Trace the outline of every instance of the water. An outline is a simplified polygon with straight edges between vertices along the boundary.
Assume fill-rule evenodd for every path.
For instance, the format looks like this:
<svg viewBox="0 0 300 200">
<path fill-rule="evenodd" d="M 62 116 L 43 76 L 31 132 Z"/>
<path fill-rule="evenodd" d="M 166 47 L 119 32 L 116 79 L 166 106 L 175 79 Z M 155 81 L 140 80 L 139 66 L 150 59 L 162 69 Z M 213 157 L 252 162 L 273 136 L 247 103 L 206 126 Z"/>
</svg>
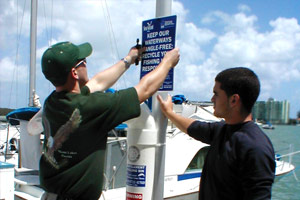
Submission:
<svg viewBox="0 0 300 200">
<path fill-rule="evenodd" d="M 294 173 L 290 173 L 278 181 L 274 183 L 272 191 L 272 200 L 300 200 L 300 153 L 292 156 L 292 162 L 296 168 Z M 288 149 L 291 144 L 294 151 L 300 151 L 300 126 L 277 125 L 274 130 L 263 130 L 268 135 L 272 142 L 274 147 L 275 151 L 280 151 L 279 153 L 282 155 L 289 153 Z M 288 161 L 288 158 L 283 159 Z M 293 176 L 296 175 L 296 179 L 295 176 Z"/>
</svg>

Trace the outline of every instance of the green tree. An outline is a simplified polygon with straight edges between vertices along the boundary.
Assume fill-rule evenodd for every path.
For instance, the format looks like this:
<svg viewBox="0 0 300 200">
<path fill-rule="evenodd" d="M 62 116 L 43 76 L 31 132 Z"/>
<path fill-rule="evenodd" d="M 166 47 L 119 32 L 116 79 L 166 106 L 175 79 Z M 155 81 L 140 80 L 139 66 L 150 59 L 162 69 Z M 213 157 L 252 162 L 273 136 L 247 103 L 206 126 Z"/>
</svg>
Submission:
<svg viewBox="0 0 300 200">
<path fill-rule="evenodd" d="M 14 110 L 15 109 L 4 108 L 0 108 L 0 116 L 4 116 L 8 114 L 10 112 Z"/>
</svg>

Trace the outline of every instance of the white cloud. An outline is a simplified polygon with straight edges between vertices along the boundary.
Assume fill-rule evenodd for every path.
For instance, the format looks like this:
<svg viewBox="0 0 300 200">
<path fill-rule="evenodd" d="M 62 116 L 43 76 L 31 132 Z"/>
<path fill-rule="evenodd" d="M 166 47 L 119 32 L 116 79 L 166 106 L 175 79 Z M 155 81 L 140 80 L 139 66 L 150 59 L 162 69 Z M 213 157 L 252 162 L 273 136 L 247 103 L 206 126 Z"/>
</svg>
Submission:
<svg viewBox="0 0 300 200">
<path fill-rule="evenodd" d="M 23 84 L 28 77 L 29 66 L 20 65 L 16 62 L 12 60 L 8 57 L 3 57 L 5 58 L 1 58 L 0 63 L 1 69 L 0 78 L 1 82 L 11 82 L 12 80 L 16 80 Z"/>
<path fill-rule="evenodd" d="M 251 8 L 247 5 L 243 4 L 239 4 L 241 5 L 238 5 L 238 10 L 244 13 L 246 13 L 251 12 Z"/>
<path fill-rule="evenodd" d="M 181 78 L 181 82 L 185 83 L 179 88 L 187 93 L 194 93 L 197 89 L 205 94 L 211 89 L 212 85 L 211 81 L 218 72 L 228 67 L 245 66 L 254 70 L 260 77 L 262 88 L 261 96 L 266 99 L 271 96 L 273 90 L 280 87 L 281 83 L 292 80 L 296 81 L 300 79 L 300 34 L 299 25 L 296 19 L 278 18 L 270 23 L 272 30 L 268 32 L 259 32 L 256 27 L 256 23 L 258 19 L 255 15 L 247 15 L 243 12 L 248 11 L 245 6 L 242 10 L 240 6 L 241 13 L 237 13 L 232 15 L 219 11 L 211 12 L 203 18 L 202 23 L 205 23 L 207 30 L 213 32 L 207 28 L 207 25 L 215 23 L 223 24 L 223 31 L 218 31 L 222 34 L 214 33 L 217 40 L 216 44 L 210 43 L 213 48 L 209 54 L 199 47 L 204 46 L 200 42 L 195 47 L 191 45 L 192 52 L 186 51 L 186 47 L 193 43 L 187 43 L 188 39 L 183 39 L 182 44 L 183 44 L 182 55 L 188 58 L 184 68 L 184 73 L 179 69 L 175 69 L 180 71 L 180 76 L 184 75 L 190 78 Z M 194 33 L 198 35 L 203 31 L 201 28 L 186 25 L 186 29 L 182 34 L 181 38 L 190 35 L 184 32 L 190 32 L 192 36 Z M 197 64 L 200 60 L 193 59 L 193 55 L 198 55 L 205 62 Z M 203 88 L 204 83 L 210 83 Z M 191 30 L 199 30 L 197 32 Z M 187 45 L 184 45 L 186 41 Z"/>
<path fill-rule="evenodd" d="M 252 21 L 256 18 L 250 16 L 251 20 L 244 16 L 244 20 L 242 20 L 241 24 L 237 23 L 236 18 L 232 18 L 235 22 L 236 25 L 242 27 L 248 24 L 246 29 L 237 31 L 234 27 L 218 37 L 219 38 L 217 43 L 214 47 L 212 54 L 212 58 L 218 61 L 220 65 L 224 67 L 245 66 L 252 68 L 259 74 L 264 83 L 262 87 L 264 92 L 270 92 L 274 86 L 278 87 L 282 81 L 285 81 L 293 79 L 295 80 L 300 78 L 299 54 L 300 50 L 300 39 L 297 37 L 300 32 L 299 25 L 295 19 L 284 19 L 280 18 L 270 23 L 274 29 L 270 32 L 262 33 L 257 32 Z"/>
<path fill-rule="evenodd" d="M 25 24 L 29 23 L 29 16 L 27 12 L 25 10 L 23 13 L 23 7 L 27 8 L 26 7 L 26 4 L 21 4 L 21 2 L 18 6 L 15 1 L 1 1 L 0 4 L 0 25 L 1 29 L 0 34 L 0 39 L 1 49 L 4 49 L 10 51 L 11 49 L 15 49 L 17 41 L 22 38 L 22 34 L 23 35 L 28 38 L 29 32 L 29 28 Z"/>
<path fill-rule="evenodd" d="M 180 93 L 184 94 L 191 100 L 210 100 L 212 95 L 212 90 L 214 83 L 214 79 L 216 75 L 219 71 L 217 68 L 218 64 L 215 60 L 211 59 L 207 59 L 206 61 L 198 65 L 189 63 L 180 63 L 175 69 L 175 84 L 176 90 Z"/>
<path fill-rule="evenodd" d="M 181 54 L 184 55 L 182 59 L 187 60 L 192 63 L 196 63 L 204 60 L 206 56 L 205 52 L 202 47 L 205 47 L 211 43 L 211 40 L 215 38 L 215 33 L 208 29 L 200 28 L 196 27 L 196 25 L 192 23 L 186 23 L 182 25 L 183 28 L 178 30 L 178 39 L 177 46 L 179 46 L 181 50 Z"/>
<path fill-rule="evenodd" d="M 24 100 L 29 99 L 26 97 L 29 90 L 27 86 L 28 86 L 28 75 L 29 67 L 24 65 L 19 64 L 8 57 L 3 57 L 5 58 L 0 58 L 0 67 L 1 71 L 0 76 L 0 105 L 1 107 L 12 108 L 16 108 L 20 106 L 24 106 Z"/>
</svg>

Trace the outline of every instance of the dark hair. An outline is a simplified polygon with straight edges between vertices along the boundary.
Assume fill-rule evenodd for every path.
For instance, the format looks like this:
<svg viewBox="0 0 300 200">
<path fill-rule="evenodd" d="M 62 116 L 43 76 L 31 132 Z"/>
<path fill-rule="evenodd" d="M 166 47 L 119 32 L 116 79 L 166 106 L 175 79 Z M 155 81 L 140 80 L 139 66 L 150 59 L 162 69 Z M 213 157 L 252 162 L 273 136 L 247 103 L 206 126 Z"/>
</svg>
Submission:
<svg viewBox="0 0 300 200">
<path fill-rule="evenodd" d="M 259 95 L 260 91 L 260 83 L 258 78 L 256 74 L 251 70 L 247 68 L 243 67 L 238 67 L 234 68 L 230 68 L 225 70 L 221 72 L 216 76 L 215 81 L 219 82 L 221 85 L 221 89 L 225 91 L 228 97 L 234 94 L 238 94 L 240 96 L 243 106 L 247 113 L 251 113 L 251 110 Z"/>
</svg>

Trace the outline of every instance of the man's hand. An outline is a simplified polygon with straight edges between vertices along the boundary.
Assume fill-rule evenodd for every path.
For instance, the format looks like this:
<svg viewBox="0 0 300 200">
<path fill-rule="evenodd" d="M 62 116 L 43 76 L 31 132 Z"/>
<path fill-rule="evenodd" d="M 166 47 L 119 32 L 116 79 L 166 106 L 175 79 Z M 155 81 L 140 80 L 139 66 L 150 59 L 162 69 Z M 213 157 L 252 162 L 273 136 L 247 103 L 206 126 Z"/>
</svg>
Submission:
<svg viewBox="0 0 300 200">
<path fill-rule="evenodd" d="M 160 61 L 170 68 L 172 68 L 176 66 L 179 61 L 180 57 L 179 48 L 174 48 L 174 49 L 167 52 L 164 57 L 162 61 Z"/>
<path fill-rule="evenodd" d="M 180 129 L 182 132 L 187 133 L 187 130 L 190 125 L 195 121 L 195 119 L 187 118 L 180 115 L 174 112 L 173 111 L 173 105 L 171 96 L 169 94 L 167 100 L 164 101 L 160 95 L 157 95 L 157 98 L 160 104 L 161 110 L 167 118 L 168 118 L 174 123 L 176 127 Z"/>
<path fill-rule="evenodd" d="M 140 61 L 141 59 L 142 54 L 146 49 L 145 47 L 141 48 L 136 48 L 136 46 L 135 46 L 131 48 L 127 56 L 125 57 L 127 61 L 131 64 L 134 64 L 136 60 Z"/>
<path fill-rule="evenodd" d="M 153 70 L 145 75 L 135 87 L 139 98 L 139 102 L 143 102 L 150 97 L 160 88 L 164 81 L 170 69 L 176 66 L 176 65 L 179 61 L 180 54 L 179 53 L 179 48 L 176 48 L 166 53 L 163 59 L 159 65 Z"/>
<path fill-rule="evenodd" d="M 167 118 L 168 117 L 168 113 L 173 112 L 173 108 L 172 97 L 168 94 L 167 100 L 163 100 L 161 96 L 159 95 L 157 95 L 157 98 L 160 104 L 161 110 L 164 114 Z"/>
</svg>

